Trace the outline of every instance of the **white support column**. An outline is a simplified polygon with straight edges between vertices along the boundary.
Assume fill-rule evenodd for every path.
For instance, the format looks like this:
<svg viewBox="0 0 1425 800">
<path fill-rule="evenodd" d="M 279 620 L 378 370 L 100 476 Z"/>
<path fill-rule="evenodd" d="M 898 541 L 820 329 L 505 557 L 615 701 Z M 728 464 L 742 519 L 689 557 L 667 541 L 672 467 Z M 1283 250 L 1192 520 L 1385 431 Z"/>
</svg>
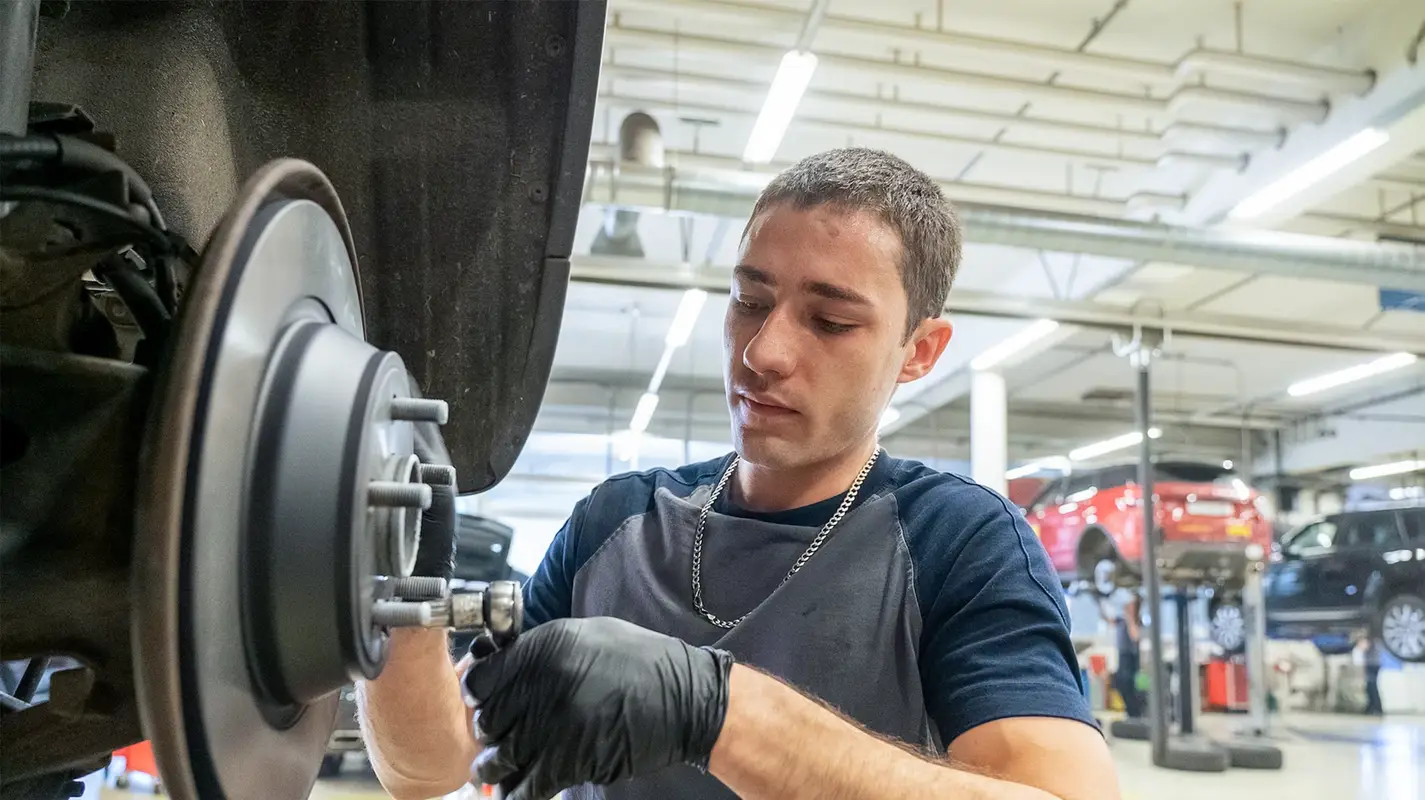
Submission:
<svg viewBox="0 0 1425 800">
<path fill-rule="evenodd" d="M 1005 379 L 999 372 L 977 370 L 972 372 L 971 385 L 971 464 L 972 478 L 977 482 L 1003 495 L 1008 490 L 1005 475 L 1007 467 L 1007 404 Z"/>
</svg>

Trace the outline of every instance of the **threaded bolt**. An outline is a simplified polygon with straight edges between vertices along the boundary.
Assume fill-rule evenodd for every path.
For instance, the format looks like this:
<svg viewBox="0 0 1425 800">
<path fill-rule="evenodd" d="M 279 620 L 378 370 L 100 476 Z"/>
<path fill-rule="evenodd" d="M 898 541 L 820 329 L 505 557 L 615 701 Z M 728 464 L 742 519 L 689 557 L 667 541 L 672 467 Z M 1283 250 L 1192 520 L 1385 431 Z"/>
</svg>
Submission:
<svg viewBox="0 0 1425 800">
<path fill-rule="evenodd" d="M 456 471 L 453 466 L 433 464 L 421 464 L 420 469 L 420 481 L 425 484 L 436 486 L 454 486 L 456 482 Z"/>
<path fill-rule="evenodd" d="M 418 422 L 433 422 L 440 425 L 446 424 L 448 420 L 448 404 L 443 400 L 428 398 L 397 397 L 392 399 L 389 410 L 391 419 Z"/>
<path fill-rule="evenodd" d="M 424 483 L 410 483 L 390 481 L 373 481 L 368 484 L 368 501 L 370 505 L 380 507 L 429 508 L 432 502 L 432 489 Z"/>
<path fill-rule="evenodd" d="M 432 611 L 429 603 L 379 600 L 373 605 L 372 620 L 374 624 L 384 627 L 422 627 L 431 625 Z"/>
<path fill-rule="evenodd" d="M 390 579 L 393 595 L 408 600 L 443 599 L 450 593 L 446 579 L 437 577 L 421 576 L 409 576 Z"/>
</svg>

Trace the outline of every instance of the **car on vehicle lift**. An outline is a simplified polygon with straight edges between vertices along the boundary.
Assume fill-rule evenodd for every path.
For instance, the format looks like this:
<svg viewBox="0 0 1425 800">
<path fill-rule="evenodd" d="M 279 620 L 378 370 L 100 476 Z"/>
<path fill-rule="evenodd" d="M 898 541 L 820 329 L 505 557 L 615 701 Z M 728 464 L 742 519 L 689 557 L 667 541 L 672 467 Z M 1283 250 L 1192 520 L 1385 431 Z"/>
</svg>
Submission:
<svg viewBox="0 0 1425 800">
<path fill-rule="evenodd" d="M 524 580 L 526 576 L 516 572 L 507 564 L 514 528 L 490 518 L 471 514 L 459 514 L 457 522 L 455 569 L 451 587 L 453 593 L 483 591 L 492 580 Z M 331 777 L 340 773 L 348 753 L 363 752 L 364 744 L 358 722 L 354 685 L 347 685 L 341 689 L 336 725 L 330 736 L 327 752 L 322 759 L 319 777 Z M 451 656 L 457 658 L 467 651 L 474 637 L 473 633 L 451 635 Z"/>
<path fill-rule="evenodd" d="M 1415 504 L 1382 506 L 1323 516 L 1292 531 L 1273 550 L 1263 582 L 1268 637 L 1312 640 L 1325 654 L 1349 651 L 1358 635 L 1364 631 L 1379 639 L 1387 651 L 1402 661 L 1425 662 L 1425 506 Z"/>
<path fill-rule="evenodd" d="M 1272 544 L 1272 528 L 1258 496 L 1238 475 L 1220 465 L 1180 461 L 1161 461 L 1154 464 L 1155 521 L 1161 536 L 1159 550 L 1164 583 L 1206 585 L 1228 593 L 1239 590 L 1247 563 L 1246 546 L 1255 543 L 1266 549 Z M 1143 547 L 1142 515 L 1136 463 L 1076 470 L 1048 483 L 1026 509 L 1026 518 L 1044 546 L 1065 587 L 1086 583 L 1105 597 L 1119 588 L 1139 585 Z"/>
</svg>

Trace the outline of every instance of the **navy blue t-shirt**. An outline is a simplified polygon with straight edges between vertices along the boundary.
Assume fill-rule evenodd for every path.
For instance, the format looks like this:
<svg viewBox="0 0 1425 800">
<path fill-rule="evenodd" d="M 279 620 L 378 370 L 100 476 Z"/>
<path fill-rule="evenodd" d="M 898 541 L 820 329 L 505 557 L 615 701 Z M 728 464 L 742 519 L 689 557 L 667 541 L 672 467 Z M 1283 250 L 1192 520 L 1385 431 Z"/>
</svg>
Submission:
<svg viewBox="0 0 1425 800">
<path fill-rule="evenodd" d="M 698 615 L 692 603 L 691 547 L 699 513 L 732 456 L 671 470 L 659 469 L 610 477 L 579 503 L 525 588 L 526 626 L 564 617 L 614 616 L 698 645 L 714 645 L 826 702 L 867 728 L 941 756 L 956 737 L 985 722 L 1015 716 L 1060 717 L 1095 724 L 1082 692 L 1064 599 L 1049 558 L 1016 507 L 976 482 L 882 453 L 852 507 L 817 552 L 789 582 L 782 579 L 843 500 L 841 496 L 789 511 L 758 515 L 732 506 L 725 491 L 708 517 L 702 561 L 703 597 L 710 612 L 727 621 L 748 615 L 729 632 Z M 580 787 L 574 797 L 640 798 L 732 798 L 722 783 L 689 767 L 675 767 L 655 775 L 604 788 Z"/>
</svg>

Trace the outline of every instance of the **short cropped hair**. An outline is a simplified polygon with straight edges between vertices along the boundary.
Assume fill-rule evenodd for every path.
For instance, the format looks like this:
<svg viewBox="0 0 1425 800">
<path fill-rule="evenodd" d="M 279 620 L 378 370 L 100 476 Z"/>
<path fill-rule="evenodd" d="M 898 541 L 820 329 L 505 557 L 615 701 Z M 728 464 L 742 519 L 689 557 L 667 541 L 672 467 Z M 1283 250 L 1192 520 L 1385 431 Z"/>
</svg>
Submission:
<svg viewBox="0 0 1425 800">
<path fill-rule="evenodd" d="M 940 316 L 962 256 L 962 230 L 955 210 L 935 181 L 897 156 L 878 150 L 854 147 L 830 150 L 801 159 L 774 178 L 760 194 L 749 222 L 776 205 L 788 203 L 801 210 L 827 204 L 851 212 L 870 211 L 897 234 L 902 245 L 901 279 L 908 299 L 908 318 L 904 337 L 908 338 L 922 320 Z"/>
</svg>

